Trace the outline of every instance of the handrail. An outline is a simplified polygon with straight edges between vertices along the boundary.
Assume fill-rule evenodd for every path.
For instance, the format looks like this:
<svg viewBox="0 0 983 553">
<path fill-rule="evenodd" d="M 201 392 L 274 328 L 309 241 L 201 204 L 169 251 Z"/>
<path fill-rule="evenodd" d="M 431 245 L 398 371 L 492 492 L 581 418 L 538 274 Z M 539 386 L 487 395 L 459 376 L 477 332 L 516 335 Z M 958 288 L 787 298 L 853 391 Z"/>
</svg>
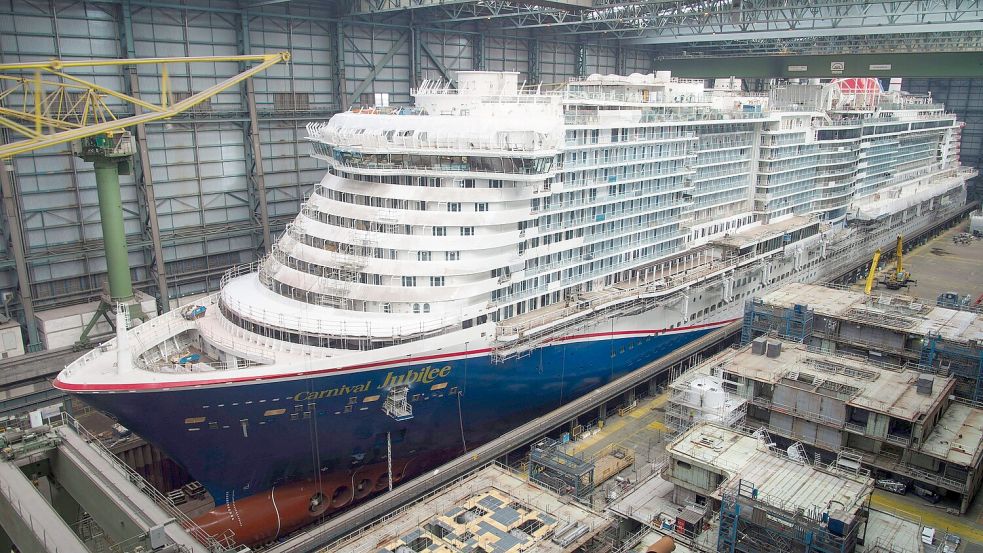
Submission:
<svg viewBox="0 0 983 553">
<path fill-rule="evenodd" d="M 165 496 L 133 469 L 124 463 L 114 454 L 102 444 L 99 438 L 88 430 L 76 419 L 63 410 L 61 414 L 61 422 L 63 426 L 73 431 L 87 442 L 99 455 L 105 459 L 117 470 L 170 516 L 174 518 L 193 538 L 214 553 L 229 551 L 233 548 L 233 544 L 223 545 L 215 538 L 206 532 Z"/>
<path fill-rule="evenodd" d="M 697 281 L 706 281 L 710 275 L 723 274 L 728 270 L 752 260 L 756 254 L 750 253 L 726 260 L 717 260 L 686 269 L 680 277 L 678 273 L 662 279 L 647 280 L 629 288 L 619 289 L 615 288 L 592 297 L 585 293 L 585 299 L 563 309 L 518 323 L 509 324 L 507 319 L 498 325 L 495 336 L 499 339 L 520 334 L 525 331 L 567 318 L 578 313 L 594 310 L 600 306 L 649 295 L 675 296 L 687 285 Z"/>
</svg>

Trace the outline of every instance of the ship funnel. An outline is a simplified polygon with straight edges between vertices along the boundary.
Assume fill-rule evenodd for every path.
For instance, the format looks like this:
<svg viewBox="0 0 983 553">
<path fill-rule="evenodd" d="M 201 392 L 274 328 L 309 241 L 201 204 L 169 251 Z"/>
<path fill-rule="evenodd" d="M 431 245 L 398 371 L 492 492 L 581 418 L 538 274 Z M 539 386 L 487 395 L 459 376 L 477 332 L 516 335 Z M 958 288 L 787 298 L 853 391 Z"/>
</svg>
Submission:
<svg viewBox="0 0 983 553">
<path fill-rule="evenodd" d="M 133 360 L 128 341 L 128 329 L 130 325 L 129 308 L 130 307 L 120 301 L 116 306 L 116 319 L 117 361 L 117 374 L 123 374 L 129 372 L 132 368 Z"/>
</svg>

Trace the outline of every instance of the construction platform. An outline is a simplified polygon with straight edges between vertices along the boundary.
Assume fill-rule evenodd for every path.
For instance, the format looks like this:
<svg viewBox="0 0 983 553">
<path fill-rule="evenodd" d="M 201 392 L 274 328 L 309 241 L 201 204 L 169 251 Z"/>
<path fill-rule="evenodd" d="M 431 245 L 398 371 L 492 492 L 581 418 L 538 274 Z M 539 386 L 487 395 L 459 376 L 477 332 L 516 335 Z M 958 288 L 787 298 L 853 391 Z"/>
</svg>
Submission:
<svg viewBox="0 0 983 553">
<path fill-rule="evenodd" d="M 983 401 L 983 313 L 976 309 L 951 305 L 937 305 L 935 301 L 919 299 L 896 292 L 879 291 L 869 296 L 849 288 L 798 283 L 790 283 L 780 289 L 749 301 L 746 306 L 742 336 L 742 344 L 764 334 L 778 336 L 832 352 L 856 355 L 875 363 L 883 362 L 901 366 L 909 365 L 923 372 L 953 375 L 957 378 L 956 395 L 974 401 Z"/>
<path fill-rule="evenodd" d="M 46 425 L 20 429 L 10 428 L 2 434 L 3 458 L 0 462 L 0 520 L 4 523 L 0 536 L 0 550 L 10 550 L 12 545 L 25 552 L 140 551 L 181 551 L 187 553 L 211 553 L 236 550 L 235 546 L 209 537 L 166 497 L 104 447 L 99 439 L 67 414 L 61 414 Z"/>
<path fill-rule="evenodd" d="M 748 551 L 886 553 L 976 552 L 975 534 L 965 528 L 938 523 L 933 513 L 928 517 L 878 504 L 874 481 L 867 472 L 836 460 L 828 463 L 803 457 L 772 443 L 767 432 L 750 432 L 703 422 L 691 428 L 668 444 L 664 470 L 641 482 L 607 509 L 618 517 L 621 529 L 641 535 L 636 546 L 627 550 L 642 553 L 647 545 L 666 535 L 674 537 L 677 553 Z M 924 528 L 935 531 L 932 545 L 921 541 Z"/>
<path fill-rule="evenodd" d="M 491 553 L 515 553 L 520 552 L 561 553 L 582 547 L 592 540 L 604 539 L 600 535 L 614 523 L 613 517 L 575 502 L 566 501 L 549 490 L 531 483 L 503 465 L 490 465 L 433 492 L 402 509 L 385 520 L 356 530 L 327 547 L 331 551 L 341 551 L 382 553 L 408 550 L 435 553 L 455 553 L 461 551 L 485 551 Z"/>
</svg>

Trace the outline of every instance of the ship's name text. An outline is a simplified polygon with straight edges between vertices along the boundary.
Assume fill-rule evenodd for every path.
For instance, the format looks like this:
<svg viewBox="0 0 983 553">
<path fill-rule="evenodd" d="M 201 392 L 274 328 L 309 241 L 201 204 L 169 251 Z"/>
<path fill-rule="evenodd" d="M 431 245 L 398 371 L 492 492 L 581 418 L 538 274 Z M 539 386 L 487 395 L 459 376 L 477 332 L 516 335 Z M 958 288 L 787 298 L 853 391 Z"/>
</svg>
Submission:
<svg viewBox="0 0 983 553">
<path fill-rule="evenodd" d="M 380 389 L 388 389 L 395 386 L 408 385 L 416 383 L 429 384 L 440 378 L 448 377 L 452 367 L 448 365 L 441 367 L 426 366 L 418 370 L 411 369 L 404 372 L 388 372 L 382 384 L 376 388 Z M 315 391 L 300 391 L 292 398 L 296 401 L 301 402 L 333 397 L 339 397 L 366 392 L 372 388 L 372 379 L 360 384 L 352 386 L 347 385 Z"/>
</svg>

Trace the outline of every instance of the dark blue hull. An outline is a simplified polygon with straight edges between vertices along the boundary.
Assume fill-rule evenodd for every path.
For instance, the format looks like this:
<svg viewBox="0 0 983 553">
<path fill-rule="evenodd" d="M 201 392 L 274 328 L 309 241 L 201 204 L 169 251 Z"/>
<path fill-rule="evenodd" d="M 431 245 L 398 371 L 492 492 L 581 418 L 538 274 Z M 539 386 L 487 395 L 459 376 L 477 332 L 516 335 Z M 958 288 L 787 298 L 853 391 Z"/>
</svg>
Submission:
<svg viewBox="0 0 983 553">
<path fill-rule="evenodd" d="M 407 463 L 404 476 L 411 476 L 488 441 L 521 424 L 558 407 L 711 331 L 709 327 L 673 333 L 551 343 L 521 358 L 494 363 L 487 352 L 478 356 L 333 375 L 165 390 L 81 394 L 86 401 L 114 415 L 123 424 L 159 447 L 208 488 L 218 504 L 247 496 L 280 484 L 308 477 L 318 470 L 323 474 L 335 474 L 386 461 L 386 436 L 391 435 L 394 461 Z M 407 383 L 414 417 L 400 422 L 382 412 L 387 388 L 400 378 Z"/>
</svg>

